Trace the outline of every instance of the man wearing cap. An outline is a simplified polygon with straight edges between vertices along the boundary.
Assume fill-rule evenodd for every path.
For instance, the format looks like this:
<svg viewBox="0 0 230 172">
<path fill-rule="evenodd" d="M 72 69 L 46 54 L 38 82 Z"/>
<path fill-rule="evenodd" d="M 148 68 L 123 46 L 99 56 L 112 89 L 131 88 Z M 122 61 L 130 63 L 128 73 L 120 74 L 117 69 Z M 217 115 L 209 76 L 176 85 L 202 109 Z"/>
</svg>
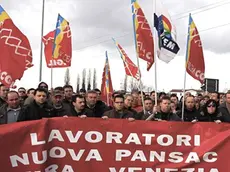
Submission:
<svg viewBox="0 0 230 172">
<path fill-rule="evenodd" d="M 58 90 L 54 90 L 52 97 L 52 103 L 54 110 L 55 116 L 59 117 L 63 116 L 67 116 L 71 114 L 71 107 L 67 104 L 63 103 L 64 96 L 62 92 Z"/>
</svg>

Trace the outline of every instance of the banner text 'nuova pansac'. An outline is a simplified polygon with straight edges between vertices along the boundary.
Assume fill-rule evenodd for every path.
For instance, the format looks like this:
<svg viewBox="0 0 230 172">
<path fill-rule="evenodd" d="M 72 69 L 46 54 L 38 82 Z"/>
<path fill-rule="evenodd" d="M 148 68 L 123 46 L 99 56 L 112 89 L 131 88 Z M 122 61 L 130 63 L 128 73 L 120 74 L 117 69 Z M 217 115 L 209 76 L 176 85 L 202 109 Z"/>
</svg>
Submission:
<svg viewBox="0 0 230 172">
<path fill-rule="evenodd" d="M 162 147 L 168 147 L 174 145 L 179 146 L 184 146 L 199 147 L 201 143 L 200 135 L 179 135 L 173 136 L 166 134 L 159 135 L 143 133 L 142 134 L 132 133 L 125 137 L 121 132 L 108 132 L 104 133 L 97 131 L 87 131 L 89 132 L 79 131 L 76 132 L 68 131 L 51 130 L 48 136 L 46 139 L 38 137 L 38 133 L 30 133 L 31 146 L 35 147 L 49 143 L 55 142 L 55 146 L 48 150 L 41 150 L 41 152 L 24 152 L 19 155 L 14 155 L 10 156 L 10 160 L 12 167 L 16 168 L 23 165 L 28 166 L 31 164 L 40 165 L 46 163 L 51 158 L 64 160 L 67 154 L 72 158 L 73 162 L 80 161 L 94 161 L 103 162 L 103 158 L 110 158 L 113 156 L 105 157 L 101 154 L 99 149 L 74 149 L 74 145 L 78 143 L 80 139 L 84 139 L 84 142 L 95 144 L 105 143 L 109 145 L 115 144 L 126 145 L 132 144 L 139 145 L 144 145 L 148 146 L 156 144 Z M 158 152 L 154 151 L 137 150 L 133 151 L 125 149 L 114 149 L 115 159 L 110 161 L 120 162 L 124 160 L 131 162 L 155 162 L 166 163 L 164 162 L 173 163 L 183 163 L 187 164 L 192 163 L 201 163 L 199 162 L 213 163 L 217 161 L 217 152 L 207 152 L 202 155 L 204 156 L 199 156 L 197 152 L 189 152 L 189 154 L 185 156 L 184 152 L 173 152 L 167 153 L 163 151 Z M 154 168 L 132 167 L 123 167 L 119 168 L 111 167 L 108 169 L 112 172 L 140 171 L 153 172 L 172 172 L 179 169 L 173 169 L 167 168 L 163 169 L 159 168 L 153 169 Z M 218 169 L 214 168 L 209 170 L 208 171 L 202 168 L 197 169 L 191 168 L 184 168 L 179 171 L 198 172 L 218 172 Z M 73 148 L 59 147 L 57 142 L 67 142 L 73 144 Z M 46 171 L 54 171 L 58 169 L 58 165 L 54 164 L 46 168 Z M 73 167 L 68 165 L 69 166 L 61 167 L 69 172 Z"/>
</svg>

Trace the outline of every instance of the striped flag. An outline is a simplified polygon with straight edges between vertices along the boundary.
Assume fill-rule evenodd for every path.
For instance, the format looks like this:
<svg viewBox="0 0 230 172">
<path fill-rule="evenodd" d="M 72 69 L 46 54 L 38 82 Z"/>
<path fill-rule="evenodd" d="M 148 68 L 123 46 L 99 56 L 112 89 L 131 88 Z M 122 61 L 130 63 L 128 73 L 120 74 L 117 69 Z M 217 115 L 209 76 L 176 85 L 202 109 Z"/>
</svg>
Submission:
<svg viewBox="0 0 230 172">
<path fill-rule="evenodd" d="M 205 65 L 203 52 L 202 43 L 196 26 L 190 14 L 189 17 L 189 24 L 187 42 L 186 61 L 186 69 L 187 73 L 197 80 L 202 84 L 204 83 L 205 75 Z"/>
<path fill-rule="evenodd" d="M 106 52 L 106 60 L 104 68 L 102 77 L 101 90 L 101 100 L 107 103 L 107 105 L 112 105 L 112 99 L 111 99 L 112 97 L 113 89 L 111 77 L 110 70 L 109 62 L 108 57 L 107 50 Z"/>
<path fill-rule="evenodd" d="M 123 62 L 126 74 L 127 75 L 132 77 L 138 80 L 140 79 L 140 76 L 138 67 L 133 63 L 124 50 L 121 46 L 121 45 L 116 42 L 114 38 L 113 40 L 121 56 L 121 58 Z"/>
<path fill-rule="evenodd" d="M 54 59 L 56 59 L 61 58 L 64 62 L 68 63 L 71 61 L 72 55 L 72 39 L 71 32 L 69 24 L 69 22 L 63 18 L 59 13 L 58 16 L 55 33 L 54 37 L 54 41 L 52 54 Z"/>
<path fill-rule="evenodd" d="M 136 0 L 131 0 L 132 8 L 133 23 L 134 31 L 135 45 L 137 53 L 139 57 L 140 58 L 146 61 L 147 61 L 147 70 L 150 70 L 151 67 L 154 62 L 154 45 L 152 32 L 147 20 L 141 8 L 137 2 Z"/>
</svg>

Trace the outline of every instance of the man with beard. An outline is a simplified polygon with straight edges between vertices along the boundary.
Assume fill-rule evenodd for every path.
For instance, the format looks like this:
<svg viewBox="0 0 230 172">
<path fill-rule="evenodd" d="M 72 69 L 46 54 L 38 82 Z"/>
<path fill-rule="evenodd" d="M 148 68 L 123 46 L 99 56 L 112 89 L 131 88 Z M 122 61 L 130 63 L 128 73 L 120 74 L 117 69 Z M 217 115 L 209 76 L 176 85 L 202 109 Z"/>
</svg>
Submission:
<svg viewBox="0 0 230 172">
<path fill-rule="evenodd" d="M 85 98 L 81 95 L 74 95 L 72 98 L 72 103 L 73 105 L 71 113 L 72 116 L 76 116 L 82 118 L 90 117 L 94 117 L 94 115 L 92 111 L 86 108 L 85 107 Z"/>
</svg>

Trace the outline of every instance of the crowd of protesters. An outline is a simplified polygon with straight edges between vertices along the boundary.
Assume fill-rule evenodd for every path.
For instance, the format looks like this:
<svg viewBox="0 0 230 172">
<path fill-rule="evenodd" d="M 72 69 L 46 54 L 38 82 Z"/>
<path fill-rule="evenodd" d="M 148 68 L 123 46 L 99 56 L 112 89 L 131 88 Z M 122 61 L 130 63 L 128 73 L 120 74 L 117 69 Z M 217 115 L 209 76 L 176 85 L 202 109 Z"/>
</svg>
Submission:
<svg viewBox="0 0 230 172">
<path fill-rule="evenodd" d="M 130 121 L 139 120 L 162 121 L 173 121 L 196 122 L 213 122 L 217 123 L 226 122 L 230 122 L 230 91 L 225 94 L 220 94 L 217 92 L 205 94 L 191 95 L 191 92 L 186 92 L 185 97 L 179 100 L 176 94 L 157 93 L 154 91 L 148 94 L 142 93 L 138 91 L 134 91 L 130 93 L 125 93 L 121 91 L 115 91 L 112 95 L 112 105 L 108 106 L 105 102 L 101 101 L 101 91 L 97 89 L 87 91 L 82 88 L 78 93 L 74 93 L 72 85 L 66 85 L 63 87 L 56 87 L 50 92 L 47 84 L 45 82 L 41 82 L 36 89 L 32 88 L 27 90 L 21 87 L 16 91 L 11 90 L 2 84 L 0 86 L 0 124 L 6 124 L 23 121 L 37 120 L 43 118 L 62 117 L 66 117 L 70 116 L 82 118 L 90 118 L 90 117 L 107 119 L 111 118 L 126 119 Z M 182 113 L 182 101 L 184 101 L 184 110 Z M 155 97 L 157 96 L 157 102 L 155 102 Z"/>
</svg>

